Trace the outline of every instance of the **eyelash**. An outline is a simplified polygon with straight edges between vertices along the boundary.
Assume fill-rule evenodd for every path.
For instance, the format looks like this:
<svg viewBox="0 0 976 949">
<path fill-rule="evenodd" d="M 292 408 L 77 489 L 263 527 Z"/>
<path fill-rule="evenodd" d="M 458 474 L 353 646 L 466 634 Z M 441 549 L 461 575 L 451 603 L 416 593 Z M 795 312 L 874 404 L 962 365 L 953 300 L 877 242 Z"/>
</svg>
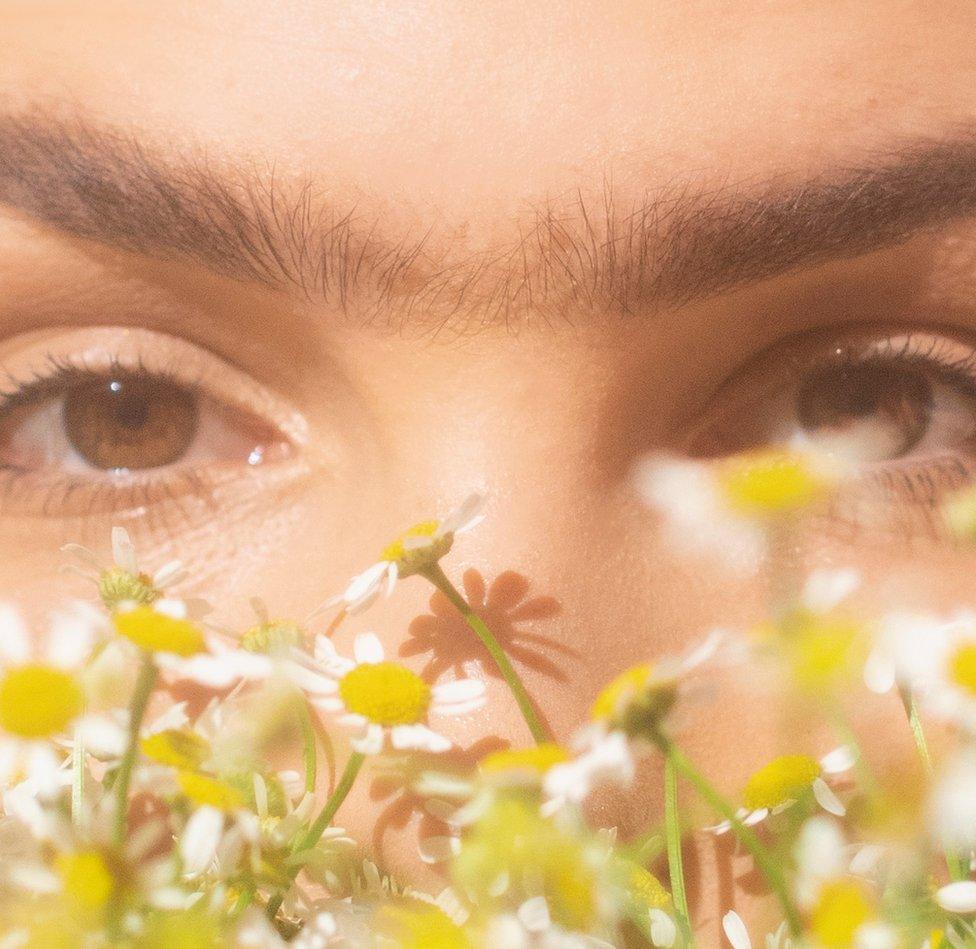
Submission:
<svg viewBox="0 0 976 949">
<path fill-rule="evenodd" d="M 124 476 L 93 471 L 80 476 L 63 472 L 43 474 L 0 462 L 0 510 L 36 516 L 82 517 L 138 511 L 149 529 L 171 529 L 165 508 L 180 507 L 191 499 L 212 514 L 217 510 L 216 493 L 224 486 L 240 480 L 241 471 L 222 467 L 202 472 L 192 465 L 128 471 Z M 19 408 L 43 405 L 44 400 L 61 397 L 75 385 L 113 379 L 133 379 L 171 384 L 197 398 L 222 398 L 210 392 L 201 366 L 194 370 L 182 359 L 167 360 L 167 354 L 154 347 L 151 362 L 140 352 L 126 358 L 99 353 L 97 366 L 83 354 L 46 351 L 30 369 L 20 374 L 0 369 L 4 381 L 0 390 L 0 420 Z M 254 414 L 243 398 L 235 408 Z M 282 439 L 291 440 L 288 434 L 280 432 Z"/>
<path fill-rule="evenodd" d="M 8 371 L 4 371 L 5 381 L 0 390 L 0 414 L 61 394 L 76 384 L 97 381 L 108 381 L 113 378 L 140 379 L 171 383 L 197 397 L 201 396 L 203 379 L 184 370 L 178 371 L 164 363 L 149 367 L 141 354 L 136 356 L 133 364 L 126 364 L 113 354 L 107 366 L 93 367 L 83 358 L 47 352 L 42 359 L 45 370 L 32 369 L 26 377 L 18 378 Z"/>
</svg>

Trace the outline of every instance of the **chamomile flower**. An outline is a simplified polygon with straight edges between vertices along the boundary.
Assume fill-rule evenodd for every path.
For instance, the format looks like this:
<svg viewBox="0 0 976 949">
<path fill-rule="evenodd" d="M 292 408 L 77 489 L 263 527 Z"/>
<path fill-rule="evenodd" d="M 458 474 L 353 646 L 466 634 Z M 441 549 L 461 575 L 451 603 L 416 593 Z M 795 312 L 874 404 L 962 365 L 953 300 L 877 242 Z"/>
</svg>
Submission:
<svg viewBox="0 0 976 949">
<path fill-rule="evenodd" d="M 26 779 L 42 797 L 53 794 L 66 783 L 61 769 L 62 757 L 51 740 L 65 737 L 85 710 L 85 695 L 78 671 L 90 654 L 95 642 L 95 627 L 82 612 L 66 614 L 52 624 L 48 633 L 39 643 L 32 641 L 26 626 L 17 612 L 9 606 L 0 605 L 0 786 L 5 787 Z"/>
<path fill-rule="evenodd" d="M 771 521 L 815 504 L 826 497 L 838 480 L 840 472 L 836 464 L 808 451 L 774 448 L 740 455 L 712 464 L 665 457 L 649 457 L 639 467 L 636 475 L 637 487 L 646 502 L 664 515 L 668 537 L 687 552 L 711 552 L 732 567 L 751 572 L 759 565 L 767 546 L 766 528 Z"/>
<path fill-rule="evenodd" d="M 737 818 L 747 826 L 752 826 L 791 807 L 809 795 L 827 813 L 839 816 L 846 815 L 846 808 L 825 778 L 842 774 L 853 768 L 855 757 L 850 748 L 842 745 L 818 760 L 803 754 L 784 755 L 774 759 L 751 775 L 742 792 L 743 807 L 737 812 Z M 708 829 L 718 835 L 731 830 L 731 822 L 726 820 Z"/>
<path fill-rule="evenodd" d="M 109 610 L 113 611 L 126 602 L 148 605 L 163 597 L 165 587 L 179 583 L 188 575 L 179 560 L 169 561 L 150 575 L 142 570 L 134 546 L 128 533 L 123 527 L 112 527 L 111 536 L 113 562 L 106 566 L 92 550 L 74 542 L 64 545 L 61 549 L 78 560 L 81 566 L 69 565 L 69 569 L 94 582 L 100 599 Z"/>
<path fill-rule="evenodd" d="M 332 680 L 329 694 L 311 699 L 320 708 L 338 714 L 338 721 L 353 731 L 352 747 L 363 754 L 376 754 L 382 751 L 388 740 L 393 749 L 443 752 L 452 747 L 452 742 L 425 724 L 429 715 L 440 716 L 465 714 L 482 706 L 485 701 L 485 683 L 468 678 L 431 686 L 416 673 L 401 664 L 386 660 L 382 645 L 376 634 L 364 633 L 355 638 L 353 659 L 341 657 L 328 637 L 319 637 L 316 642 L 316 657 L 321 663 L 324 674 Z"/>
<path fill-rule="evenodd" d="M 364 611 L 380 597 L 390 595 L 398 579 L 409 577 L 436 563 L 451 550 L 455 536 L 468 532 L 478 525 L 485 517 L 480 512 L 484 498 L 479 494 L 472 494 L 465 499 L 462 504 L 442 520 L 431 520 L 417 523 L 405 531 L 383 549 L 377 562 L 352 579 L 344 592 L 325 603 L 323 609 L 339 604 L 347 614 L 356 614 Z"/>
</svg>

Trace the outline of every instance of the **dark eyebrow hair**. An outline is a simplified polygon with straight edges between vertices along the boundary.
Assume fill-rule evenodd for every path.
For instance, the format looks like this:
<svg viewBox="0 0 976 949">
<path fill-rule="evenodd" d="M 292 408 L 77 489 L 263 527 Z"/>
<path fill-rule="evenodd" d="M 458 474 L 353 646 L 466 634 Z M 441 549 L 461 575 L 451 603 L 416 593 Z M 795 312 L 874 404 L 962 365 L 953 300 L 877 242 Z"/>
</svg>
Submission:
<svg viewBox="0 0 976 949">
<path fill-rule="evenodd" d="M 436 236 L 436 226 L 399 238 L 383 234 L 380 221 L 367 218 L 354 207 L 340 212 L 312 182 L 286 189 L 271 171 L 217 164 L 200 155 L 167 157 L 120 130 L 31 113 L 0 118 L 0 202 L 70 234 L 150 256 L 199 262 L 216 272 L 279 289 L 291 289 L 348 310 L 356 306 L 373 319 L 402 320 L 423 315 L 440 325 L 457 318 L 466 323 L 512 322 L 529 311 L 550 319 L 584 311 L 636 313 L 664 305 L 675 306 L 789 271 L 890 246 L 976 211 L 976 136 L 965 130 L 944 140 L 913 140 L 796 182 L 783 175 L 772 181 L 705 186 L 690 182 L 669 182 L 623 202 L 607 180 L 595 205 L 578 193 L 565 200 L 547 200 L 515 224 L 515 236 L 506 246 L 469 253 Z"/>
</svg>

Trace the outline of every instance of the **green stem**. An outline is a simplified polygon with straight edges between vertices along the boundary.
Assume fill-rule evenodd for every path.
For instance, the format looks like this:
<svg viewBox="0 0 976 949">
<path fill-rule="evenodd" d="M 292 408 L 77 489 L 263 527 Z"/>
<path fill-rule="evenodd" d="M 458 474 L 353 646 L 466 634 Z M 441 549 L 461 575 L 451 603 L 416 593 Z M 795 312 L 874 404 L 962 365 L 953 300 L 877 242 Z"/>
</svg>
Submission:
<svg viewBox="0 0 976 949">
<path fill-rule="evenodd" d="M 439 564 L 435 563 L 420 573 L 450 600 L 487 649 L 506 682 L 518 705 L 531 734 L 536 743 L 541 744 L 551 741 L 551 736 L 539 718 L 534 705 L 514 667 L 490 630 L 444 573 Z"/>
<path fill-rule="evenodd" d="M 309 709 L 304 699 L 298 698 L 298 711 L 303 738 L 303 757 L 305 772 L 305 792 L 314 792 L 316 786 L 317 772 L 317 759 L 316 736 Z"/>
<path fill-rule="evenodd" d="M 318 842 L 349 793 L 365 760 L 365 755 L 354 751 L 350 756 L 340 780 L 319 814 L 295 849 L 294 853 L 303 853 L 312 849 Z M 282 904 L 286 890 L 277 894 L 269 901 L 266 912 L 269 919 L 274 920 Z M 290 882 L 294 881 L 300 869 L 300 864 L 290 871 L 288 877 Z"/>
<path fill-rule="evenodd" d="M 142 724 L 151 694 L 156 681 L 157 671 L 152 655 L 147 652 L 144 656 L 130 706 L 128 743 L 119 767 L 115 781 L 116 805 L 113 828 L 113 840 L 116 846 L 121 846 L 125 838 L 128 808 L 128 794 L 133 768 L 139 751 L 139 738 Z"/>
<path fill-rule="evenodd" d="M 677 775 L 673 761 L 670 755 L 665 758 L 664 776 L 665 790 L 665 817 L 668 864 L 673 903 L 680 925 L 684 932 L 687 947 L 694 947 L 694 935 L 689 913 L 684 879 L 681 832 L 678 809 L 677 788 Z"/>
<path fill-rule="evenodd" d="M 934 768 L 915 698 L 910 689 L 900 686 L 899 693 L 912 733 L 915 745 L 926 776 L 931 779 L 934 773 Z M 957 881 L 967 879 L 969 875 L 966 866 L 962 857 L 950 848 L 945 847 L 945 857 L 949 873 L 952 880 Z"/>
<path fill-rule="evenodd" d="M 751 828 L 745 826 L 737 816 L 734 809 L 714 788 L 674 744 L 664 737 L 658 738 L 666 757 L 672 761 L 676 771 L 692 784 L 698 793 L 717 813 L 730 822 L 732 829 L 738 838 L 749 851 L 780 904 L 790 931 L 795 935 L 799 935 L 802 929 L 798 912 L 789 894 L 784 877 L 769 853 Z"/>
<path fill-rule="evenodd" d="M 874 772 L 865 758 L 861 750 L 860 744 L 842 709 L 834 706 L 828 706 L 826 710 L 836 737 L 841 743 L 850 749 L 854 757 L 854 767 L 864 789 L 868 795 L 876 797 L 880 794 L 879 784 Z"/>
</svg>

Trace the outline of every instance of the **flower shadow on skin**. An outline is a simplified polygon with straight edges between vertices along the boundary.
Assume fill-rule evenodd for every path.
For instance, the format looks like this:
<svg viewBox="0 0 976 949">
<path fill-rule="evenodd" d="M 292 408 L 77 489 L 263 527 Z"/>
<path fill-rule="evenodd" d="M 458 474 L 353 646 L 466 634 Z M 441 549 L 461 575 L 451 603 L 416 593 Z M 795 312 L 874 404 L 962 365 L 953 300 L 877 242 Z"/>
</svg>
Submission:
<svg viewBox="0 0 976 949">
<path fill-rule="evenodd" d="M 375 819 L 372 835 L 372 850 L 375 858 L 381 865 L 385 862 L 384 845 L 387 831 L 405 829 L 416 814 L 420 819 L 417 831 L 419 839 L 447 834 L 448 826 L 444 821 L 431 814 L 425 807 L 427 798 L 413 790 L 400 774 L 392 772 L 374 777 L 370 785 L 369 796 L 373 802 L 387 802 Z M 511 743 L 496 736 L 486 736 L 465 749 L 455 748 L 446 754 L 424 756 L 419 753 L 409 767 L 418 774 L 425 770 L 470 775 L 482 758 L 491 753 L 508 748 Z"/>
<path fill-rule="evenodd" d="M 556 652 L 567 658 L 577 658 L 579 653 L 564 643 L 521 628 L 523 625 L 551 619 L 561 612 L 561 604 L 552 596 L 529 596 L 530 580 L 514 571 L 504 571 L 487 586 L 484 576 L 476 569 L 468 569 L 463 576 L 463 594 L 477 614 L 482 618 L 512 661 L 562 682 L 568 681 L 566 673 L 546 652 Z M 481 643 L 455 608 L 442 593 L 436 590 L 430 599 L 430 612 L 413 620 L 408 628 L 408 638 L 400 647 L 399 654 L 404 657 L 431 654 L 421 674 L 434 680 L 450 669 L 457 675 L 465 674 L 465 663 L 478 659 L 486 673 L 498 678 L 500 673 Z"/>
</svg>

